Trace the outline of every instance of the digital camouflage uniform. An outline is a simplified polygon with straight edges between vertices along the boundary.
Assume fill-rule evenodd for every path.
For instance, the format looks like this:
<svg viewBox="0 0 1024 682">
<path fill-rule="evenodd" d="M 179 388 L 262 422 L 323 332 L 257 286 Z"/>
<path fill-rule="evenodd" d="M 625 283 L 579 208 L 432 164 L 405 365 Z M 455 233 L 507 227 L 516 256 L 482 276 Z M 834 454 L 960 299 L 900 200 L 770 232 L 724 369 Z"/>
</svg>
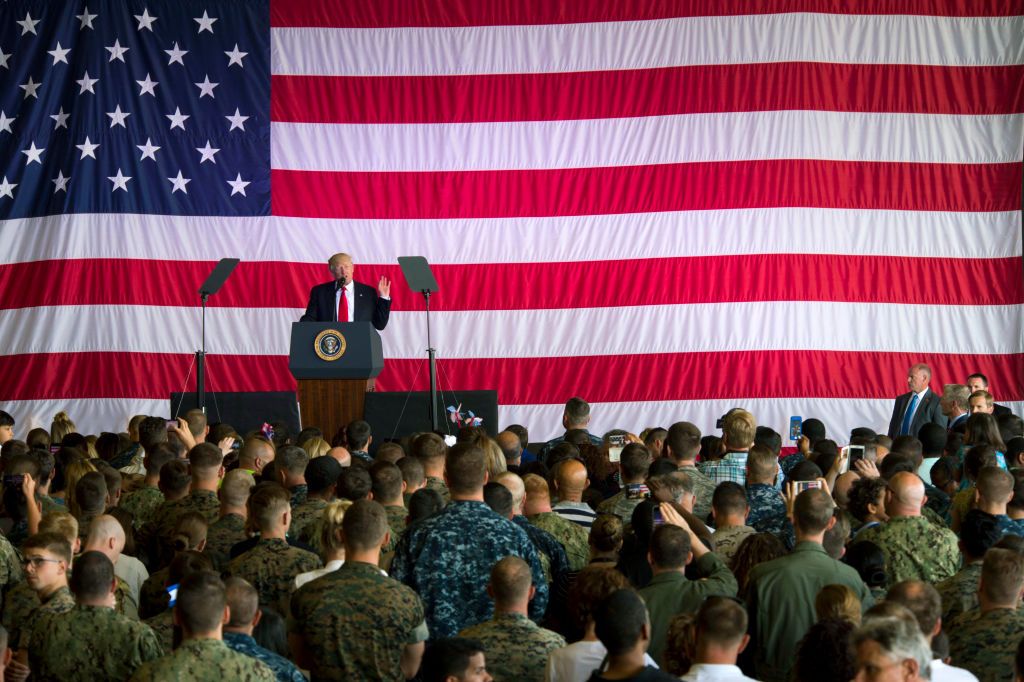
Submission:
<svg viewBox="0 0 1024 682">
<path fill-rule="evenodd" d="M 962 613 L 977 609 L 979 605 L 978 589 L 982 568 L 982 560 L 965 565 L 955 575 L 940 582 L 935 586 L 942 600 L 942 622 L 947 624 Z"/>
<path fill-rule="evenodd" d="M 787 516 L 785 502 L 779 490 L 769 484 L 746 484 L 747 499 L 750 510 L 747 520 L 747 525 L 753 528 L 757 532 L 768 532 L 779 538 L 789 550 L 795 546 L 795 535 L 793 527 Z"/>
<path fill-rule="evenodd" d="M 272 670 L 262 662 L 231 650 L 219 639 L 199 639 L 184 642 L 173 652 L 163 657 L 142 665 L 130 679 L 134 682 L 177 682 L 184 679 L 194 682 L 275 682 L 276 678 Z"/>
<path fill-rule="evenodd" d="M 143 584 L 140 590 L 139 605 L 139 614 L 144 619 L 149 618 L 161 612 L 167 608 L 169 603 L 169 596 L 166 590 L 167 582 L 169 575 L 169 567 L 164 567 L 150 575 Z"/>
<path fill-rule="evenodd" d="M 947 528 L 937 526 L 922 516 L 912 517 L 891 517 L 887 523 L 869 528 L 858 534 L 855 542 L 872 541 L 882 549 L 886 559 L 887 586 L 906 580 L 921 580 L 934 584 L 953 576 L 960 567 L 960 555 L 957 536 Z"/>
<path fill-rule="evenodd" d="M 629 484 L 617 493 L 600 504 L 597 509 L 598 514 L 613 514 L 617 516 L 626 524 L 630 524 L 633 511 L 649 494 L 647 487 L 641 484 Z"/>
<path fill-rule="evenodd" d="M 1014 660 L 1018 645 L 1024 635 L 1024 610 L 1003 608 L 993 610 L 983 614 L 978 610 L 962 614 L 947 626 L 943 623 L 943 629 L 948 632 L 950 644 L 949 649 L 953 664 L 966 669 L 975 675 L 982 682 L 1011 682 L 1015 679 L 1014 670 Z"/>
<path fill-rule="evenodd" d="M 552 535 L 564 548 L 569 563 L 570 571 L 579 571 L 586 566 L 589 560 L 589 534 L 583 527 L 565 519 L 553 512 L 542 512 L 528 517 L 529 522 Z"/>
<path fill-rule="evenodd" d="M 29 588 L 26 582 L 22 584 L 27 590 L 28 594 L 20 595 L 16 602 L 12 599 L 12 605 L 17 604 L 18 612 L 12 623 L 12 627 L 8 627 L 9 639 L 9 646 L 13 649 L 28 649 L 32 643 L 32 633 L 36 622 L 46 614 L 57 613 L 64 613 L 71 610 L 75 605 L 74 598 L 67 586 L 58 588 L 44 601 L 40 601 L 38 594 Z"/>
<path fill-rule="evenodd" d="M 153 520 L 143 528 L 141 534 L 143 539 L 156 554 L 158 565 L 167 565 L 173 557 L 172 543 L 175 529 L 181 516 L 187 513 L 196 512 L 202 514 L 209 524 L 213 524 L 219 517 L 220 503 L 215 492 L 204 490 L 194 490 L 189 495 L 177 500 L 163 502 L 154 513 Z"/>
<path fill-rule="evenodd" d="M 115 601 L 115 611 L 119 614 L 134 620 L 139 620 L 139 606 L 129 586 L 125 580 L 119 576 L 116 576 Z"/>
<path fill-rule="evenodd" d="M 223 636 L 223 642 L 232 650 L 260 661 L 267 665 L 273 672 L 278 682 L 307 682 L 305 678 L 297 667 L 289 660 L 257 644 L 254 638 L 246 634 L 224 631 Z"/>
<path fill-rule="evenodd" d="M 163 493 L 156 487 L 146 486 L 138 490 L 130 493 L 123 497 L 118 506 L 133 514 L 133 528 L 138 529 L 152 521 L 158 508 L 165 500 Z"/>
<path fill-rule="evenodd" d="M 315 498 L 308 498 L 305 502 L 293 508 L 292 518 L 288 533 L 289 537 L 300 540 L 305 529 L 319 520 L 328 504 L 326 500 Z"/>
<path fill-rule="evenodd" d="M 12 544 L 0 532 L 0 613 L 4 612 L 6 594 L 24 579 L 20 556 Z"/>
<path fill-rule="evenodd" d="M 142 663 L 159 658 L 163 652 L 156 635 L 148 626 L 120 615 L 110 608 L 93 606 L 75 606 L 68 612 L 42 615 L 36 623 L 29 653 L 30 666 L 34 680 L 126 680 Z"/>
<path fill-rule="evenodd" d="M 376 566 L 360 562 L 347 562 L 339 568 L 304 585 L 292 596 L 288 623 L 290 632 L 301 636 L 313 663 L 311 670 L 313 680 L 404 680 L 400 665 L 402 653 L 406 645 L 425 640 L 427 636 L 422 603 L 413 590 L 394 579 L 383 575 Z"/>
<path fill-rule="evenodd" d="M 293 510 L 300 505 L 306 502 L 308 495 L 308 488 L 307 484 L 299 484 L 289 489 L 289 493 L 291 494 L 290 503 Z"/>
<path fill-rule="evenodd" d="M 568 580 L 569 566 L 567 555 L 562 544 L 549 533 L 529 522 L 524 515 L 516 515 L 511 519 L 515 524 L 524 530 L 536 549 L 546 579 L 551 586 Z"/>
<path fill-rule="evenodd" d="M 449 488 L 443 479 L 438 477 L 428 476 L 426 479 L 425 487 L 429 489 L 434 490 L 441 494 L 443 500 L 446 505 L 451 501 Z"/>
<path fill-rule="evenodd" d="M 288 612 L 288 599 L 292 583 L 298 574 L 317 569 L 323 566 L 319 557 L 311 552 L 290 546 L 284 539 L 260 539 L 255 547 L 232 560 L 229 564 L 229 571 L 231 575 L 244 578 L 258 591 L 261 604 L 275 607 L 282 615 Z"/>
<path fill-rule="evenodd" d="M 451 637 L 468 625 L 481 622 L 490 617 L 494 606 L 484 591 L 493 565 L 500 559 L 510 555 L 521 557 L 531 566 L 533 584 L 538 592 L 530 604 L 531 617 L 537 620 L 543 617 L 548 604 L 549 592 L 537 552 L 526 533 L 512 522 L 498 515 L 481 501 L 454 500 L 439 513 L 407 529 L 398 545 L 392 565 L 391 575 L 417 592 L 422 600 L 432 638 Z"/>
<path fill-rule="evenodd" d="M 702 521 L 706 521 L 711 512 L 712 503 L 711 505 L 712 498 L 716 485 L 710 478 L 698 470 L 696 466 L 681 466 L 678 471 L 685 473 L 693 483 L 695 499 L 693 513 Z"/>
<path fill-rule="evenodd" d="M 164 652 L 170 652 L 173 647 L 173 631 L 174 627 L 173 618 L 173 612 L 170 608 L 142 622 L 149 627 L 150 627 L 157 639 L 159 644 Z"/>
<path fill-rule="evenodd" d="M 246 519 L 237 514 L 229 514 L 220 518 L 208 527 L 207 541 L 204 551 L 215 553 L 222 556 L 229 556 L 231 547 L 239 542 L 245 541 L 248 537 L 245 530 Z"/>
<path fill-rule="evenodd" d="M 521 614 L 503 613 L 495 615 L 491 620 L 464 629 L 458 636 L 477 640 L 484 646 L 487 656 L 487 670 L 496 682 L 544 682 L 548 656 L 552 650 L 566 646 L 566 641 L 561 635 L 540 627 Z"/>
<path fill-rule="evenodd" d="M 397 505 L 389 505 L 384 507 L 387 517 L 388 524 L 390 529 L 393 545 L 396 545 L 407 525 L 408 512 L 406 507 Z"/>
</svg>

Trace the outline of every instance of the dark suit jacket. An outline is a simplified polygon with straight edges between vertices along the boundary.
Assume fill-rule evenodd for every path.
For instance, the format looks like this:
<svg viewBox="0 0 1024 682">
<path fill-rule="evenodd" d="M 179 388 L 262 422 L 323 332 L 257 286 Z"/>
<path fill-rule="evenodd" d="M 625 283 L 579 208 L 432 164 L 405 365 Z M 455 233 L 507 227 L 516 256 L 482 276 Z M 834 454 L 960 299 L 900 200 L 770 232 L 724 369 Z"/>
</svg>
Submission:
<svg viewBox="0 0 1024 682">
<path fill-rule="evenodd" d="M 1007 406 L 996 403 L 994 405 L 993 417 L 997 417 L 1003 414 L 1010 414 L 1013 412 Z"/>
<path fill-rule="evenodd" d="M 940 407 L 940 399 L 934 392 L 928 389 L 918 405 L 910 427 L 909 434 L 916 437 L 920 429 L 924 424 L 932 422 L 946 428 L 948 419 L 942 414 Z M 889 438 L 895 438 L 900 435 L 900 429 L 904 415 L 913 394 L 908 392 L 896 398 L 888 430 Z"/>
<path fill-rule="evenodd" d="M 390 300 L 380 298 L 374 288 L 354 281 L 355 300 L 353 321 L 371 322 L 377 330 L 383 330 L 388 323 L 390 310 Z M 333 281 L 314 286 L 311 290 L 305 314 L 299 320 L 304 322 L 313 321 L 326 322 L 337 321 L 336 294 L 336 283 Z"/>
</svg>

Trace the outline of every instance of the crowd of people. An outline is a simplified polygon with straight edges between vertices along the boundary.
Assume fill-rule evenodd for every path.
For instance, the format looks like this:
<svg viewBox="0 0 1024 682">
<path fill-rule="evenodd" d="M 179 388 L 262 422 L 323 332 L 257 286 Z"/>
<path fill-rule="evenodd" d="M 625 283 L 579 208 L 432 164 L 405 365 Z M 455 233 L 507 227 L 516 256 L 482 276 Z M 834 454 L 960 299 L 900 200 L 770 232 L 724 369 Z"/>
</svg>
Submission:
<svg viewBox="0 0 1024 682">
<path fill-rule="evenodd" d="M 591 434 L 589 403 L 576 397 L 565 404 L 562 436 L 531 445 L 527 428 L 514 424 L 492 437 L 481 427 L 463 427 L 450 442 L 438 433 L 414 433 L 399 441 L 375 443 L 369 424 L 355 420 L 336 435 L 274 424 L 244 435 L 196 410 L 175 421 L 142 415 L 131 418 L 126 433 L 81 434 L 63 412 L 46 428 L 19 433 L 15 416 L 0 411 L 3 516 L 0 520 L 1 659 L 5 680 L 379 680 L 468 681 L 853 680 L 1024 680 L 1024 419 L 997 407 L 983 386 L 946 385 L 932 408 L 917 365 L 910 370 L 910 393 L 884 435 L 866 427 L 835 435 L 819 419 L 804 419 L 795 448 L 741 407 L 722 416 L 720 433 L 704 434 L 692 423 Z"/>
</svg>

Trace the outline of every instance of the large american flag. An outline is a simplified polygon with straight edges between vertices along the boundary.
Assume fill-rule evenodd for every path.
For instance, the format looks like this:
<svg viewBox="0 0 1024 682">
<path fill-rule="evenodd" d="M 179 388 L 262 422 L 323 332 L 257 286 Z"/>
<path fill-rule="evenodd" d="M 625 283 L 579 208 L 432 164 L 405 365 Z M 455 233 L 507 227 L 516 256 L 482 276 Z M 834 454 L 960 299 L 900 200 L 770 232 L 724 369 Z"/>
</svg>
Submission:
<svg viewBox="0 0 1024 682">
<path fill-rule="evenodd" d="M 424 304 L 401 283 L 396 257 L 423 254 L 433 265 L 442 290 L 431 302 L 442 389 L 498 389 L 501 423 L 524 422 L 538 438 L 558 433 L 563 401 L 579 394 L 593 403 L 592 430 L 639 428 L 688 418 L 708 431 L 727 408 L 743 405 L 781 432 L 792 415 L 821 417 L 836 435 L 862 423 L 883 428 L 910 364 L 924 360 L 934 369 L 933 388 L 984 371 L 999 402 L 1024 406 L 1024 349 L 1021 202 L 1024 115 L 1024 2 L 1007 0 L 676 0 L 333 0 L 5 0 L 0 11 L 0 404 L 26 427 L 66 409 L 84 431 L 119 428 L 135 413 L 165 414 L 169 393 L 184 388 L 199 338 L 198 285 L 221 256 L 243 259 L 208 313 L 209 390 L 292 390 L 286 359 L 289 331 L 312 285 L 328 278 L 325 259 L 339 249 L 355 255 L 357 279 L 374 284 L 382 273 L 397 280 L 379 391 L 426 387 Z"/>
</svg>

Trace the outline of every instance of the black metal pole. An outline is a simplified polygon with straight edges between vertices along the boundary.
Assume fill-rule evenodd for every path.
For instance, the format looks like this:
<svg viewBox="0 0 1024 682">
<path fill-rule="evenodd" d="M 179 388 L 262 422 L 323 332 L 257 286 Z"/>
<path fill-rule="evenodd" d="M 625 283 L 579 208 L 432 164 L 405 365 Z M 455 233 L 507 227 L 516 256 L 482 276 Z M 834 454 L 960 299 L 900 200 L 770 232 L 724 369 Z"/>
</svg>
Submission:
<svg viewBox="0 0 1024 682">
<path fill-rule="evenodd" d="M 201 350 L 197 351 L 196 355 L 197 377 L 197 407 L 205 413 L 206 412 L 205 399 L 205 320 L 206 306 L 208 294 L 201 294 L 202 305 L 201 342 Z"/>
<path fill-rule="evenodd" d="M 428 345 L 429 380 L 430 384 L 429 413 L 432 431 L 437 431 L 439 428 L 437 410 L 436 351 L 432 344 L 429 311 L 430 290 L 423 290 L 426 307 L 426 314 Z"/>
</svg>

